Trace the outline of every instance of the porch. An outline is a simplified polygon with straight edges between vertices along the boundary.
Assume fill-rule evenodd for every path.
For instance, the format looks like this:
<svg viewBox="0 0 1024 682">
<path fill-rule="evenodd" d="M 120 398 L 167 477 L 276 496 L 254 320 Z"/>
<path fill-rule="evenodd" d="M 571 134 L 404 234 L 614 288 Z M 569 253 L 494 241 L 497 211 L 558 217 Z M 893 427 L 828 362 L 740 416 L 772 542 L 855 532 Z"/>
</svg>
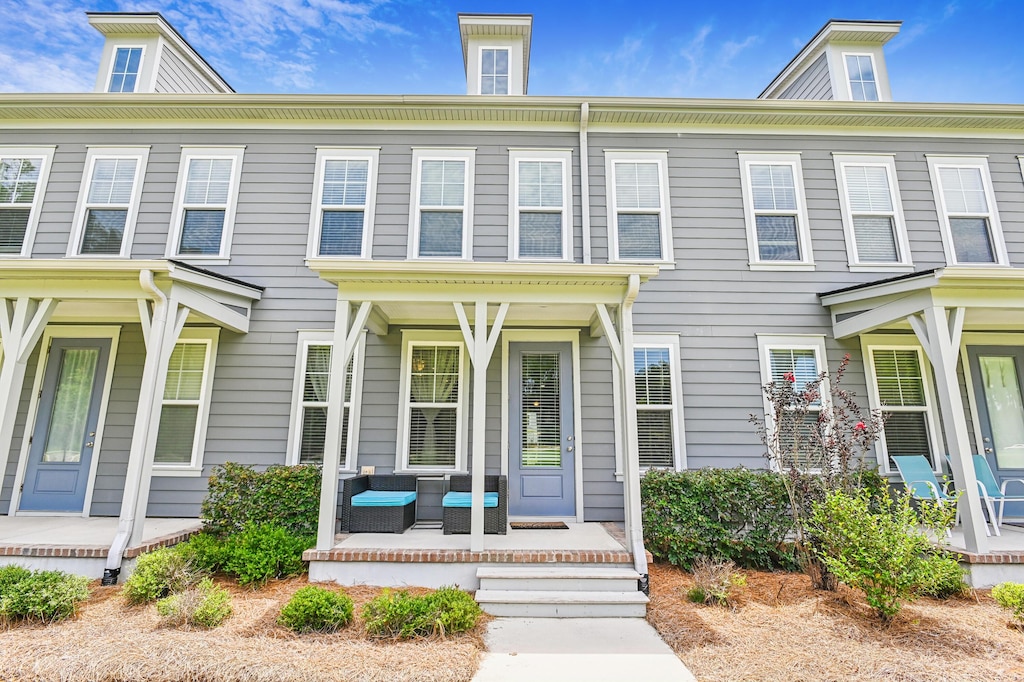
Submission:
<svg viewBox="0 0 1024 682">
<path fill-rule="evenodd" d="M 988 588 L 1005 581 L 1024 582 L 1024 524 L 1004 524 L 1001 528 L 1001 535 L 987 538 L 987 552 L 981 553 L 968 551 L 963 529 L 959 527 L 953 529 L 948 545 L 958 555 L 962 567 L 969 571 L 968 582 L 975 588 Z"/>
</svg>

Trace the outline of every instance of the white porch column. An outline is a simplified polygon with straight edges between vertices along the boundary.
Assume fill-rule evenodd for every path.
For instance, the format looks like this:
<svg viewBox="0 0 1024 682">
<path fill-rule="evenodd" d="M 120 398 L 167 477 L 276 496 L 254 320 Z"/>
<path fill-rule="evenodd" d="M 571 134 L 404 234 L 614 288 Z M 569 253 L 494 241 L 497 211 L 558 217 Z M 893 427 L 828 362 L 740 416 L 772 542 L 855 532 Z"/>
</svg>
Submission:
<svg viewBox="0 0 1024 682">
<path fill-rule="evenodd" d="M 970 552 L 985 553 L 988 545 L 980 496 L 974 469 L 966 419 L 957 374 L 960 337 L 963 328 L 964 308 L 956 308 L 948 318 L 945 307 L 933 305 L 923 309 L 923 320 L 915 315 L 907 318 L 923 346 L 933 367 L 947 450 L 956 489 L 962 492 L 960 510 L 966 548 Z"/>
<path fill-rule="evenodd" d="M 354 318 L 351 314 L 351 301 L 339 297 L 337 302 L 328 387 L 327 416 L 316 549 L 324 550 L 331 549 L 334 545 L 339 484 L 340 461 L 345 447 L 342 438 L 346 369 L 352 357 L 362 329 L 365 325 L 372 306 L 371 302 L 362 302 Z"/>
<path fill-rule="evenodd" d="M 16 299 L 0 299 L 0 341 L 4 350 L 0 362 L 0 478 L 7 469 L 13 437 L 17 410 L 24 384 L 28 360 L 36 346 L 57 304 L 57 299 L 31 299 L 23 297 Z"/>
</svg>

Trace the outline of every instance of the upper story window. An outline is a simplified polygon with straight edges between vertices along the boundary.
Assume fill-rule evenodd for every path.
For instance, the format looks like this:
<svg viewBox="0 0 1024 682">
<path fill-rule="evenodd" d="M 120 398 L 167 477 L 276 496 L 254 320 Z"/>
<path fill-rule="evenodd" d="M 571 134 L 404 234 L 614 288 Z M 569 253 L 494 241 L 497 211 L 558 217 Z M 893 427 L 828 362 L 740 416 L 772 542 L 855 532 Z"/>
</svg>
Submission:
<svg viewBox="0 0 1024 682">
<path fill-rule="evenodd" d="M 869 54 L 845 54 L 845 63 L 850 91 L 851 99 L 855 101 L 879 101 L 873 56 Z"/>
<path fill-rule="evenodd" d="M 510 171 L 512 178 L 512 188 L 510 192 L 511 240 L 511 258 L 529 260 L 568 260 L 572 258 L 571 239 L 572 227 L 569 192 L 570 185 L 569 174 L 571 152 L 550 150 L 510 150 Z"/>
<path fill-rule="evenodd" d="M 371 249 L 376 182 L 379 153 L 378 149 L 332 149 L 322 148 L 317 151 L 316 184 L 317 190 L 311 215 L 309 257 L 328 256 L 363 258 L 369 257 Z"/>
<path fill-rule="evenodd" d="M 509 48 L 481 48 L 481 73 L 480 94 L 487 95 L 509 95 Z"/>
<path fill-rule="evenodd" d="M 209 259 L 225 259 L 229 257 L 244 147 L 226 147 L 222 148 L 183 148 L 176 191 L 175 210 L 167 256 Z"/>
<path fill-rule="evenodd" d="M 428 149 L 413 150 L 413 208 L 410 212 L 410 258 L 470 258 L 473 210 L 473 188 L 475 151 L 471 149 L 438 150 Z"/>
<path fill-rule="evenodd" d="M 143 53 L 143 47 L 119 47 L 115 49 L 108 89 L 109 93 L 130 93 L 135 92 L 140 71 Z"/>
<path fill-rule="evenodd" d="M 141 195 L 144 174 L 149 152 L 149 147 L 137 148 L 90 148 L 87 155 L 86 168 L 74 221 L 75 229 L 70 241 L 67 255 L 95 256 L 96 255 L 129 257 Z"/>
<path fill-rule="evenodd" d="M 0 147 L 0 256 L 26 256 L 30 255 L 45 188 L 55 147 L 26 148 Z"/>
<path fill-rule="evenodd" d="M 833 154 L 841 192 L 841 207 L 851 270 L 890 270 L 896 267 L 912 267 L 906 230 L 898 186 L 896 182 L 895 161 L 891 155 L 863 155 Z"/>
<path fill-rule="evenodd" d="M 929 156 L 928 163 L 942 231 L 947 264 L 991 264 L 1006 265 L 1008 260 L 986 157 Z"/>
<path fill-rule="evenodd" d="M 610 249 L 609 260 L 616 261 L 673 263 L 671 218 L 668 197 L 667 153 L 658 151 L 606 151 L 606 190 L 608 194 L 608 216 Z"/>
<path fill-rule="evenodd" d="M 748 235 L 748 253 L 752 269 L 774 268 L 789 269 L 814 269 L 800 158 L 799 153 L 739 153 L 741 169 L 745 219 Z"/>
<path fill-rule="evenodd" d="M 823 337 L 810 335 L 758 335 L 761 377 L 761 384 L 790 382 L 796 392 L 803 391 L 808 383 L 816 381 L 826 366 L 826 351 Z M 823 385 L 819 391 L 820 397 L 809 404 L 806 411 L 791 409 L 787 406 L 774 406 L 764 397 L 766 425 L 774 441 L 777 455 L 784 460 L 793 457 L 801 468 L 819 469 L 823 453 L 818 422 L 824 400 L 828 400 L 828 392 Z"/>
</svg>

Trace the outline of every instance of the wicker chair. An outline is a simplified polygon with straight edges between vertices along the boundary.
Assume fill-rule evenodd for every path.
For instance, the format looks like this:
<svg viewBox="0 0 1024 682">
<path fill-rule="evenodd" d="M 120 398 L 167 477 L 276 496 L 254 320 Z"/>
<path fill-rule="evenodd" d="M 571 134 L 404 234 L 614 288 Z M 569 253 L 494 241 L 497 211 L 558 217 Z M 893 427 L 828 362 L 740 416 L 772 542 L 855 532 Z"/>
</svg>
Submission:
<svg viewBox="0 0 1024 682">
<path fill-rule="evenodd" d="M 501 476 L 489 475 L 485 477 L 484 492 L 498 492 L 498 507 L 484 508 L 484 534 L 507 534 L 507 476 Z M 471 508 L 465 507 L 443 507 L 443 534 L 467 534 L 471 532 Z M 450 479 L 449 491 L 454 492 L 472 492 L 472 475 L 452 475 Z"/>
<path fill-rule="evenodd" d="M 360 475 L 344 481 L 341 522 L 341 532 L 355 533 L 359 532 L 402 533 L 415 523 L 416 511 L 415 499 L 404 506 L 352 506 L 352 497 L 369 490 L 386 491 L 416 491 L 416 477 L 409 475 Z"/>
</svg>

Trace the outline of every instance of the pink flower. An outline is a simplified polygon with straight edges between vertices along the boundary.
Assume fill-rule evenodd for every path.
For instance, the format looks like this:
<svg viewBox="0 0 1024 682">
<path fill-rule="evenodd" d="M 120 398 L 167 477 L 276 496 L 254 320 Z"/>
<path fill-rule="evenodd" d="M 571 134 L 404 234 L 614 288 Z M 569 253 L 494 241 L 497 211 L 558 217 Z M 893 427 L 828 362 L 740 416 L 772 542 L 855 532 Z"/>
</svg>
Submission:
<svg viewBox="0 0 1024 682">
<path fill-rule="evenodd" d="M 858 431 L 862 431 L 866 429 L 866 426 L 863 421 L 859 421 L 854 427 L 854 429 Z"/>
<path fill-rule="evenodd" d="M 783 379 L 791 383 L 795 382 L 795 375 L 791 372 L 785 372 L 783 375 Z"/>
</svg>

